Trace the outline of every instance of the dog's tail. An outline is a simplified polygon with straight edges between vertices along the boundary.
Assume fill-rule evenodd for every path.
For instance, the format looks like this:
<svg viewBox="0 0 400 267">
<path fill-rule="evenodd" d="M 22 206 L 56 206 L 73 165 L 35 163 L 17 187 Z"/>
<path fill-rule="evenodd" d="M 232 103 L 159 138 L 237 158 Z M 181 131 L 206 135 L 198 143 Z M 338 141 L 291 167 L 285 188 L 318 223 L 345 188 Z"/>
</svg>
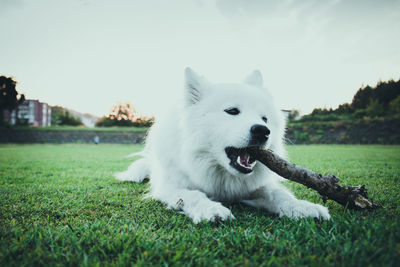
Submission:
<svg viewBox="0 0 400 267">
<path fill-rule="evenodd" d="M 138 156 L 143 156 L 143 158 L 137 160 L 130 165 L 126 171 L 121 172 L 117 173 L 114 175 L 118 180 L 123 181 L 142 182 L 149 176 L 150 172 L 150 165 L 144 153 L 138 152 L 140 153 L 135 153 L 127 156 L 127 157 Z"/>
</svg>

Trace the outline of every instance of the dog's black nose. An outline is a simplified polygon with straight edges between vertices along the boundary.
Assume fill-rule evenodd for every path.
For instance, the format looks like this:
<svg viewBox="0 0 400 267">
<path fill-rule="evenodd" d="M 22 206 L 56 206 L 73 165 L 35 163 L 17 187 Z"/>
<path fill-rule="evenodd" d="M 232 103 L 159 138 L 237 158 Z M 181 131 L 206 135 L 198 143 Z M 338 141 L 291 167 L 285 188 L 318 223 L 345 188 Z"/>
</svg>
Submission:
<svg viewBox="0 0 400 267">
<path fill-rule="evenodd" d="M 263 143 L 267 141 L 270 133 L 270 131 L 266 126 L 257 124 L 255 125 L 253 125 L 250 130 L 251 135 L 252 143 Z"/>
<path fill-rule="evenodd" d="M 255 136 L 268 136 L 270 133 L 270 131 L 266 126 L 257 124 L 255 125 L 253 125 L 250 130 L 251 134 Z"/>
</svg>

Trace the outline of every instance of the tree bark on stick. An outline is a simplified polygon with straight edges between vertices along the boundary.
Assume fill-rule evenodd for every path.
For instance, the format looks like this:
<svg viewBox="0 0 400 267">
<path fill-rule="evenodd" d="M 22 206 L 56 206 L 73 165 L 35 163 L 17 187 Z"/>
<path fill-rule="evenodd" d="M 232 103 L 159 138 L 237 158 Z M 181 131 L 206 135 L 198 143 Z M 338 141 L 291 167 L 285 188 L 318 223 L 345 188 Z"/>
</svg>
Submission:
<svg viewBox="0 0 400 267">
<path fill-rule="evenodd" d="M 339 178 L 331 174 L 324 176 L 307 169 L 291 163 L 281 158 L 270 150 L 266 150 L 258 148 L 250 148 L 248 152 L 255 158 L 274 172 L 283 177 L 290 180 L 304 185 L 317 191 L 322 196 L 323 200 L 330 199 L 335 201 L 342 205 L 352 209 L 361 210 L 372 210 L 381 207 L 379 204 L 373 203 L 373 200 L 368 199 L 368 195 L 364 185 L 360 186 L 341 186 L 337 183 L 341 180 Z"/>
</svg>

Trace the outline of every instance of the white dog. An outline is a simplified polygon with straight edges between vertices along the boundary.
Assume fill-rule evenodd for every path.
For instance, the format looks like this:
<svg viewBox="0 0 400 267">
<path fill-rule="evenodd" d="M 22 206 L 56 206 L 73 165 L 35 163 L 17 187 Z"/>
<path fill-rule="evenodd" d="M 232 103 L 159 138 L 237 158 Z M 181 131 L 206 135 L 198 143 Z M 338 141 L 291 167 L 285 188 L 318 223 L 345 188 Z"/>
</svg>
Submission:
<svg viewBox="0 0 400 267">
<path fill-rule="evenodd" d="M 263 208 L 270 212 L 291 218 L 318 217 L 325 219 L 330 219 L 328 209 L 320 205 L 297 199 L 279 182 L 283 179 L 255 160 L 246 151 L 247 147 L 258 146 L 270 149 L 281 156 L 285 156 L 283 141 L 285 123 L 281 111 L 276 107 L 270 94 L 263 86 L 262 77 L 260 71 L 255 71 L 241 84 L 214 84 L 199 76 L 188 67 L 185 74 L 184 99 L 163 118 L 159 118 L 150 130 L 141 159 L 134 162 L 127 171 L 116 174 L 117 180 L 142 182 L 146 177 L 150 177 L 151 191 L 149 196 L 164 203 L 170 208 L 182 211 L 196 223 L 204 220 L 208 221 L 234 219 L 233 215 L 229 209 L 223 206 L 220 202 L 242 202 L 255 207 Z"/>
</svg>

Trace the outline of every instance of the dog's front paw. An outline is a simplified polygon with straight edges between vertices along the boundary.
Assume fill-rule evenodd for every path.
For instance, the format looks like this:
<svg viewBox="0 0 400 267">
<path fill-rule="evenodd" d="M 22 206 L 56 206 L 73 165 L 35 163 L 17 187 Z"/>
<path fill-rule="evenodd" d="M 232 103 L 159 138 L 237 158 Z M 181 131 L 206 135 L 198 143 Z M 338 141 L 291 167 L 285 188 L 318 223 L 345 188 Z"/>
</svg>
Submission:
<svg viewBox="0 0 400 267">
<path fill-rule="evenodd" d="M 321 218 L 325 220 L 329 220 L 330 216 L 329 212 L 327 208 L 321 205 L 312 203 L 304 200 L 297 200 L 293 202 L 285 202 L 280 208 L 279 217 L 285 216 L 296 219 L 301 218 L 311 217 L 312 218 Z"/>
<path fill-rule="evenodd" d="M 230 210 L 219 203 L 214 203 L 211 205 L 204 205 L 203 207 L 199 207 L 199 209 L 193 212 L 189 215 L 192 219 L 195 224 L 196 224 L 203 220 L 212 222 L 220 220 L 223 221 L 230 219 L 235 219 L 235 218 Z"/>
</svg>

